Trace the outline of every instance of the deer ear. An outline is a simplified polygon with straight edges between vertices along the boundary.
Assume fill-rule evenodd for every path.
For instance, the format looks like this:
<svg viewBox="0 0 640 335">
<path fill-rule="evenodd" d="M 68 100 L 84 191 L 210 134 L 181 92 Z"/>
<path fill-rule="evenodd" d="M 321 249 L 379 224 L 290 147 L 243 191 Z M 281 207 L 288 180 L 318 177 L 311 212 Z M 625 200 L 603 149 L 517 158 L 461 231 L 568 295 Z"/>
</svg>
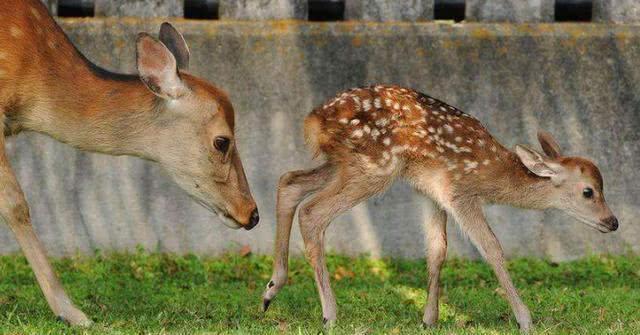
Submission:
<svg viewBox="0 0 640 335">
<path fill-rule="evenodd" d="M 159 36 L 160 41 L 169 49 L 176 59 L 178 70 L 188 70 L 189 65 L 190 53 L 189 49 L 184 38 L 182 34 L 177 31 L 170 23 L 164 22 L 161 26 Z"/>
<path fill-rule="evenodd" d="M 553 159 L 558 159 L 561 155 L 561 151 L 560 147 L 557 142 L 550 133 L 543 130 L 538 130 L 537 136 L 543 150 L 547 156 Z"/>
<path fill-rule="evenodd" d="M 144 84 L 155 94 L 160 97 L 166 99 L 176 99 L 186 93 L 187 89 L 180 77 L 177 70 L 176 59 L 165 45 L 149 35 L 145 33 L 140 33 L 137 39 L 137 56 L 136 58 L 139 75 Z"/>
<path fill-rule="evenodd" d="M 520 159 L 522 163 L 526 166 L 528 170 L 540 177 L 547 177 L 554 178 L 559 176 L 562 168 L 559 164 L 552 162 L 545 158 L 539 153 L 525 146 L 521 145 L 516 145 L 515 150 L 516 154 Z"/>
</svg>

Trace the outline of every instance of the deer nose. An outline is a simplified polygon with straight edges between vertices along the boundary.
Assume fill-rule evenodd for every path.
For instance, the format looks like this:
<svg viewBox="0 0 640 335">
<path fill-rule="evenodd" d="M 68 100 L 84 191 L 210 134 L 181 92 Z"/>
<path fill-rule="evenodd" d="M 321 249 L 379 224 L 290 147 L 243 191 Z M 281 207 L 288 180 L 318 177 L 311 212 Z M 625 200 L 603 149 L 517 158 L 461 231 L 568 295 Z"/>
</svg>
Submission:
<svg viewBox="0 0 640 335">
<path fill-rule="evenodd" d="M 618 229 L 619 225 L 617 218 L 614 216 L 610 216 L 612 217 L 609 217 L 604 220 L 603 220 L 605 224 L 607 224 L 610 230 L 611 231 L 615 231 Z"/>
<path fill-rule="evenodd" d="M 258 224 L 259 220 L 259 214 L 257 209 L 258 208 L 254 209 L 252 213 L 248 224 L 243 227 L 247 230 L 250 230 L 256 226 Z"/>
</svg>

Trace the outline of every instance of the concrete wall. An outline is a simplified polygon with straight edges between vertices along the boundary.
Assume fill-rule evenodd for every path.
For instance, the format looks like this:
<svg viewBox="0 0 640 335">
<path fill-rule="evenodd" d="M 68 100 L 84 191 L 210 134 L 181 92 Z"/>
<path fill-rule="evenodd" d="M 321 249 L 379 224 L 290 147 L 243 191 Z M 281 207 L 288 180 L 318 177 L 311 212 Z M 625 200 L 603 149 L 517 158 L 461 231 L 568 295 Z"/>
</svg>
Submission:
<svg viewBox="0 0 640 335">
<path fill-rule="evenodd" d="M 10 154 L 31 206 L 37 231 L 52 254 L 131 249 L 140 244 L 152 250 L 215 254 L 247 244 L 260 253 L 271 253 L 274 233 L 274 196 L 277 177 L 285 171 L 314 165 L 305 150 L 300 130 L 302 119 L 312 108 L 343 89 L 370 83 L 392 83 L 409 86 L 438 97 L 478 117 L 504 144 L 535 143 L 535 131 L 541 127 L 555 134 L 567 153 L 592 157 L 602 169 L 608 201 L 621 220 L 621 228 L 615 233 L 603 235 L 559 213 L 490 207 L 486 210 L 491 223 L 508 256 L 539 256 L 562 260 L 597 252 L 640 252 L 638 168 L 640 164 L 640 32 L 636 26 L 578 24 L 544 25 L 396 23 L 392 24 L 360 23 L 313 24 L 301 22 L 223 22 L 174 20 L 192 48 L 192 71 L 209 79 L 230 92 L 236 109 L 240 152 L 263 219 L 252 232 L 228 230 L 174 186 L 157 167 L 137 159 L 82 153 L 37 134 L 23 134 L 9 141 Z M 385 194 L 361 205 L 334 222 L 328 232 L 329 249 L 350 254 L 367 253 L 378 256 L 422 257 L 426 245 L 422 225 L 431 208 L 428 202 L 400 183 Z M 138 31 L 157 31 L 162 20 L 79 19 L 62 21 L 65 30 L 89 58 L 110 69 L 131 72 L 134 68 L 134 37 Z M 477 252 L 450 221 L 450 255 L 476 258 Z M 6 226 L 0 226 L 0 254 L 18 250 Z M 298 254 L 303 248 L 296 224 L 293 234 L 292 250 Z"/>
<path fill-rule="evenodd" d="M 467 0 L 465 3 L 465 20 L 470 21 L 499 22 L 551 22 L 554 18 L 554 8 L 555 0 Z"/>
</svg>

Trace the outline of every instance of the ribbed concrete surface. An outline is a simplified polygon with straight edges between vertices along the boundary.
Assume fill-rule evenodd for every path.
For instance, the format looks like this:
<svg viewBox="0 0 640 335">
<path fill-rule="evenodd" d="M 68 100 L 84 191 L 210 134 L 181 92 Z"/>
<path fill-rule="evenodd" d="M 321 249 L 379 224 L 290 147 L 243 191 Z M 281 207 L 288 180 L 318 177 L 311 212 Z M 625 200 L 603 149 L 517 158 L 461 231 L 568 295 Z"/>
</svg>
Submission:
<svg viewBox="0 0 640 335">
<path fill-rule="evenodd" d="M 487 209 L 490 221 L 509 256 L 543 256 L 561 260 L 598 252 L 640 251 L 639 199 L 640 135 L 640 31 L 637 26 L 613 25 L 513 25 L 465 24 L 461 25 L 348 23 L 316 24 L 293 22 L 191 22 L 176 20 L 176 27 L 185 32 L 192 51 L 192 71 L 213 81 L 229 91 L 237 111 L 240 150 L 263 220 L 254 231 L 231 231 L 190 200 L 164 177 L 158 168 L 136 159 L 82 153 L 37 134 L 24 134 L 10 141 L 10 154 L 31 205 L 37 231 L 52 254 L 131 249 L 140 244 L 153 250 L 215 254 L 247 244 L 260 253 L 270 253 L 273 243 L 275 186 L 279 175 L 290 169 L 313 166 L 303 147 L 300 126 L 303 118 L 313 107 L 339 91 L 353 86 L 382 82 L 410 86 L 440 98 L 478 117 L 504 144 L 533 143 L 538 126 L 555 133 L 567 153 L 591 156 L 603 170 L 607 199 L 621 220 L 621 230 L 604 236 L 553 210 L 546 213 L 495 207 Z M 422 226 L 430 207 L 427 202 L 404 185 L 398 184 L 385 194 L 358 207 L 334 222 L 328 233 L 329 249 L 350 254 L 364 253 L 421 258 L 426 245 Z M 157 31 L 161 21 L 95 19 L 63 21 L 63 27 L 90 59 L 113 70 L 130 71 L 134 69 L 134 36 L 139 31 Z M 450 249 L 452 255 L 476 257 L 476 251 L 450 222 Z M 3 225 L 0 229 L 0 253 L 18 250 L 9 230 Z M 292 249 L 300 253 L 302 246 L 296 226 Z"/>
</svg>

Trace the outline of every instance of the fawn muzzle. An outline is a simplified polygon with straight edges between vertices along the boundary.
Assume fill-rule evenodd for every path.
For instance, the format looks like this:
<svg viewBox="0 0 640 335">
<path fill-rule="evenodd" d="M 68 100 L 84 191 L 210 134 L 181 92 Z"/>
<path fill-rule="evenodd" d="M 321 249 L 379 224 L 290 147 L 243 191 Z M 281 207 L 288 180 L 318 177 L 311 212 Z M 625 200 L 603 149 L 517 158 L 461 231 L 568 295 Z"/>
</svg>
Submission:
<svg viewBox="0 0 640 335">
<path fill-rule="evenodd" d="M 601 225 L 608 229 L 608 232 L 616 231 L 618 229 L 619 225 L 618 219 L 615 216 L 611 216 L 606 218 L 601 221 Z"/>
</svg>

